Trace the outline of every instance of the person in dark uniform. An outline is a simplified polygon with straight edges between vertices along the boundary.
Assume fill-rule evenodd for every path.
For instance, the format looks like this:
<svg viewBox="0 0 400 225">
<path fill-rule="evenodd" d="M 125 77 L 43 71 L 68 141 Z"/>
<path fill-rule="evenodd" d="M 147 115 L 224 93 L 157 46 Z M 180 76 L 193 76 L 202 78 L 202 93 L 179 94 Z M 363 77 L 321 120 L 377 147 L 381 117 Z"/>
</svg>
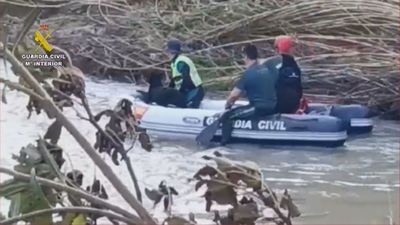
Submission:
<svg viewBox="0 0 400 225">
<path fill-rule="evenodd" d="M 249 103 L 247 106 L 240 106 L 229 111 L 222 115 L 222 134 L 221 145 L 225 145 L 229 142 L 233 128 L 233 121 L 239 119 L 253 119 L 276 113 L 275 112 L 277 99 L 275 86 L 278 78 L 278 73 L 275 73 L 264 66 L 259 65 L 258 60 L 258 54 L 256 46 L 252 45 L 247 45 L 244 49 L 245 58 L 244 58 L 246 69 L 244 73 L 238 81 L 227 99 L 225 108 L 230 109 L 234 104 L 236 100 L 238 100 L 242 93 L 246 93 Z"/>
<path fill-rule="evenodd" d="M 202 80 L 197 70 L 195 65 L 191 59 L 181 53 L 181 45 L 180 41 L 176 40 L 170 40 L 167 44 L 167 50 L 171 56 L 171 61 L 172 79 L 170 83 L 170 87 L 174 88 L 180 92 L 184 95 L 186 99 L 186 103 L 188 108 L 199 108 L 201 102 L 204 98 L 205 92 L 202 86 Z"/>
<path fill-rule="evenodd" d="M 275 41 L 274 45 L 278 55 L 273 57 L 266 60 L 263 64 L 265 66 L 271 70 L 277 70 L 279 76 L 276 89 L 277 91 L 277 107 L 276 109 L 278 113 L 296 113 L 300 105 L 300 102 L 303 96 L 303 91 L 301 81 L 301 77 L 302 73 L 297 63 L 292 55 L 292 51 L 293 41 L 290 36 L 278 36 Z"/>
<path fill-rule="evenodd" d="M 186 108 L 187 104 L 185 96 L 177 90 L 173 88 L 165 87 L 164 88 L 163 83 L 164 73 L 155 71 L 149 75 L 148 81 L 149 85 L 148 93 L 145 93 L 144 99 L 148 104 L 153 102 L 161 106 L 167 107 L 171 105 L 180 108 Z"/>
</svg>

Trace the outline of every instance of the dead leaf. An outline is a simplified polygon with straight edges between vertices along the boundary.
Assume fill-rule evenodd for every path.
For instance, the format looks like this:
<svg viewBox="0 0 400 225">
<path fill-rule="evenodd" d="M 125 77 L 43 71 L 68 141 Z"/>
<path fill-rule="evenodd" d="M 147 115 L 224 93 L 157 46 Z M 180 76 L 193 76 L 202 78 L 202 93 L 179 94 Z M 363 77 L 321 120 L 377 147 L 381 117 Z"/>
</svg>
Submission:
<svg viewBox="0 0 400 225">
<path fill-rule="evenodd" d="M 253 198 L 249 197 L 251 198 L 247 198 L 246 196 L 243 196 L 241 200 L 238 202 L 243 205 L 246 204 L 253 203 L 254 202 Z"/>
<path fill-rule="evenodd" d="M 213 158 L 209 156 L 204 155 L 206 156 L 202 156 L 203 159 L 207 160 L 211 160 Z"/>
<path fill-rule="evenodd" d="M 189 221 L 193 224 L 197 224 L 197 222 L 195 218 L 195 214 L 191 212 L 189 214 Z"/>
<path fill-rule="evenodd" d="M 225 205 L 229 205 L 236 206 L 237 204 L 237 194 L 235 190 L 231 187 L 227 186 L 226 187 L 216 190 L 211 191 L 207 191 L 204 196 L 206 200 L 206 211 L 209 212 L 211 208 L 212 202 L 213 201 L 214 201 L 218 204 Z"/>
<path fill-rule="evenodd" d="M 112 153 L 111 157 L 114 164 L 118 166 L 119 165 L 119 161 L 118 157 L 119 155 L 119 151 L 115 148 Z M 123 149 L 122 150 L 123 152 Z"/>
<path fill-rule="evenodd" d="M 94 183 L 90 186 L 87 186 L 86 190 L 93 194 L 94 195 L 104 199 L 108 199 L 108 195 L 106 191 L 104 186 L 101 184 L 100 180 L 96 179 L 92 182 Z"/>
<path fill-rule="evenodd" d="M 81 171 L 77 170 L 73 170 L 70 172 L 68 172 L 66 176 L 76 185 L 79 187 L 82 185 L 83 181 L 83 173 Z"/>
<path fill-rule="evenodd" d="M 280 204 L 280 208 L 290 211 L 289 212 L 290 217 L 299 217 L 301 214 L 297 206 L 294 204 L 292 199 L 286 188 L 285 191 L 281 199 Z"/>
<path fill-rule="evenodd" d="M 213 154 L 217 157 L 223 157 L 223 156 L 220 152 L 216 151 L 215 150 Z"/>
<path fill-rule="evenodd" d="M 163 193 L 158 190 L 152 189 L 154 190 L 150 190 L 146 188 L 145 189 L 145 193 L 148 198 L 154 202 L 154 205 L 157 205 L 161 200 L 164 195 Z"/>
<path fill-rule="evenodd" d="M 259 216 L 257 204 L 254 202 L 252 203 L 248 203 L 243 205 L 239 205 L 233 209 L 233 219 L 235 223 L 244 224 L 249 224 L 254 223 L 254 221 L 258 219 L 260 215 Z"/>
<path fill-rule="evenodd" d="M 178 193 L 175 188 L 171 187 L 169 187 L 170 191 L 171 194 L 174 195 L 178 195 Z"/>
<path fill-rule="evenodd" d="M 204 167 L 199 170 L 194 176 L 194 178 L 199 179 L 201 175 L 202 176 L 207 176 L 207 175 L 211 177 L 215 176 L 218 173 L 216 169 L 212 167 L 207 165 L 207 166 Z"/>
<path fill-rule="evenodd" d="M 248 173 L 241 171 L 236 170 L 226 171 L 226 175 L 230 182 L 236 184 L 240 181 L 244 182 L 247 186 L 248 187 L 252 188 L 255 190 L 261 189 L 262 184 L 261 180 L 261 176 L 259 176 Z"/>
<path fill-rule="evenodd" d="M 200 189 L 201 187 L 202 186 L 207 183 L 206 182 L 205 180 L 199 180 L 195 185 L 195 191 L 198 191 L 199 187 Z"/>
<path fill-rule="evenodd" d="M 263 192 L 260 190 L 258 190 L 257 193 L 259 195 L 265 206 L 267 206 L 271 208 L 274 208 L 275 204 L 274 205 L 274 200 L 272 196 L 272 195 L 269 194 L 265 192 Z M 276 195 L 277 194 L 273 193 L 275 198 L 276 200 Z"/>
<path fill-rule="evenodd" d="M 140 135 L 139 136 L 138 139 L 140 143 L 142 148 L 149 152 L 151 152 L 153 147 L 153 145 L 151 143 L 150 138 L 147 133 L 143 132 L 142 132 L 138 134 Z"/>
<path fill-rule="evenodd" d="M 48 129 L 45 135 L 44 134 L 44 139 L 50 139 L 50 142 L 53 144 L 57 144 L 58 141 L 60 137 L 62 128 L 62 124 L 60 123 L 57 120 L 51 124 Z"/>
</svg>

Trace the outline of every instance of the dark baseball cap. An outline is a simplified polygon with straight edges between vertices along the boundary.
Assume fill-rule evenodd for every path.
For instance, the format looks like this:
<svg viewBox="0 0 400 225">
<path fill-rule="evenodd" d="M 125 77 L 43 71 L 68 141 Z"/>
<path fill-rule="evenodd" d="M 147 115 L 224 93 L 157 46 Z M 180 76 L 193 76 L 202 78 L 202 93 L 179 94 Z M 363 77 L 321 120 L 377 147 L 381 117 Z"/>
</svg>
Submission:
<svg viewBox="0 0 400 225">
<path fill-rule="evenodd" d="M 179 40 L 173 39 L 174 40 L 170 40 L 167 42 L 166 51 L 167 51 L 171 53 L 177 53 L 181 51 L 181 42 Z"/>
</svg>

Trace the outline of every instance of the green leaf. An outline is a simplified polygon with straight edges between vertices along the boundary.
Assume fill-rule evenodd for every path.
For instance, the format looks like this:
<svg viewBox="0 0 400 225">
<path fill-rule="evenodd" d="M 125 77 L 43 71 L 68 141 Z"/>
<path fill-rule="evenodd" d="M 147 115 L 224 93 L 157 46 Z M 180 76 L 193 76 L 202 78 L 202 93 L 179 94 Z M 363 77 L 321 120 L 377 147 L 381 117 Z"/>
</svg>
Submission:
<svg viewBox="0 0 400 225">
<path fill-rule="evenodd" d="M 9 212 L 9 217 L 13 217 L 19 215 L 20 213 L 24 214 L 32 212 L 37 210 L 50 208 L 47 200 L 42 191 L 41 194 L 38 191 L 39 186 L 36 181 L 36 177 L 34 173 L 30 184 L 27 184 L 28 188 L 24 191 L 22 191 L 12 196 L 11 201 L 11 206 Z M 52 218 L 51 214 L 46 214 L 48 215 L 43 215 L 32 218 L 27 221 L 33 224 L 52 224 Z"/>
<path fill-rule="evenodd" d="M 61 223 L 61 224 L 66 225 L 64 224 L 68 224 L 68 225 L 72 223 L 72 222 L 76 216 L 76 213 L 66 213 L 63 217 L 63 219 Z"/>
<path fill-rule="evenodd" d="M 75 217 L 72 222 L 71 225 L 85 225 L 87 222 L 87 215 L 82 213 L 81 214 L 77 214 L 79 215 Z"/>
<path fill-rule="evenodd" d="M 16 165 L 14 166 L 14 170 L 21 173 L 29 174 L 30 171 L 32 167 L 27 165 L 17 164 L 19 165 Z"/>
<path fill-rule="evenodd" d="M 50 208 L 47 200 L 41 196 L 36 194 L 32 191 L 21 192 L 21 201 L 20 212 L 23 214 L 29 213 L 38 210 L 44 209 L 48 209 Z M 32 224 L 52 224 L 52 218 L 50 214 L 46 215 L 45 215 L 33 218 L 29 222 Z"/>
<path fill-rule="evenodd" d="M 17 194 L 12 196 L 11 198 L 11 202 L 8 214 L 8 217 L 11 218 L 19 215 L 20 214 L 21 202 L 21 193 L 19 193 Z"/>
<path fill-rule="evenodd" d="M 54 179 L 56 177 L 55 174 L 56 173 L 53 173 L 52 167 L 48 164 L 44 163 L 40 163 L 42 164 L 39 164 L 34 167 L 36 171 L 37 175 L 37 176 L 42 177 L 49 179 Z"/>
<path fill-rule="evenodd" d="M 8 180 L 0 184 L 0 196 L 9 199 L 14 195 L 20 192 L 25 191 L 29 188 L 29 186 L 26 182 L 22 182 L 13 180 Z"/>
<path fill-rule="evenodd" d="M 37 170 L 33 169 L 31 171 L 31 179 L 30 183 L 33 188 L 32 189 L 33 194 L 42 201 L 42 200 L 47 203 L 48 203 L 48 201 L 41 187 L 38 183 L 36 179 L 36 171 Z"/>
<path fill-rule="evenodd" d="M 173 217 L 169 217 L 166 219 L 165 220 L 163 224 L 166 222 L 170 225 L 188 225 L 192 224 L 191 222 L 184 218 L 176 216 L 171 216 Z"/>
</svg>

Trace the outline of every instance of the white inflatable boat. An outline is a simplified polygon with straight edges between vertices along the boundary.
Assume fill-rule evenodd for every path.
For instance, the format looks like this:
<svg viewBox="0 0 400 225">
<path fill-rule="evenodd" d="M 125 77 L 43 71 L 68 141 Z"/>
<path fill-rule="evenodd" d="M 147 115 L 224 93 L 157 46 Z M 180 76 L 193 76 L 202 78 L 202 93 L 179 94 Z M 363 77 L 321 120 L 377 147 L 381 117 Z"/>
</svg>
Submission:
<svg viewBox="0 0 400 225">
<path fill-rule="evenodd" d="M 234 122 L 233 141 L 250 142 L 264 142 L 278 144 L 300 144 L 329 146 L 330 147 L 343 145 L 347 138 L 347 134 L 356 132 L 359 133 L 371 132 L 373 125 L 371 119 L 367 118 L 369 112 L 365 107 L 357 105 L 333 105 L 311 104 L 309 109 L 305 115 L 300 115 L 278 114 L 255 120 L 238 120 Z M 133 111 L 140 124 L 140 127 L 147 129 L 148 133 L 152 135 L 162 136 L 166 136 L 174 138 L 190 138 L 194 139 L 202 130 L 216 119 L 216 114 L 221 113 L 225 102 L 222 100 L 204 100 L 199 109 L 187 109 L 164 107 L 151 104 L 146 104 L 137 97 L 133 98 L 134 105 Z M 248 103 L 245 101 L 239 101 L 236 105 L 243 105 Z M 216 139 L 220 138 L 221 132 L 219 129 L 216 134 Z"/>
</svg>

